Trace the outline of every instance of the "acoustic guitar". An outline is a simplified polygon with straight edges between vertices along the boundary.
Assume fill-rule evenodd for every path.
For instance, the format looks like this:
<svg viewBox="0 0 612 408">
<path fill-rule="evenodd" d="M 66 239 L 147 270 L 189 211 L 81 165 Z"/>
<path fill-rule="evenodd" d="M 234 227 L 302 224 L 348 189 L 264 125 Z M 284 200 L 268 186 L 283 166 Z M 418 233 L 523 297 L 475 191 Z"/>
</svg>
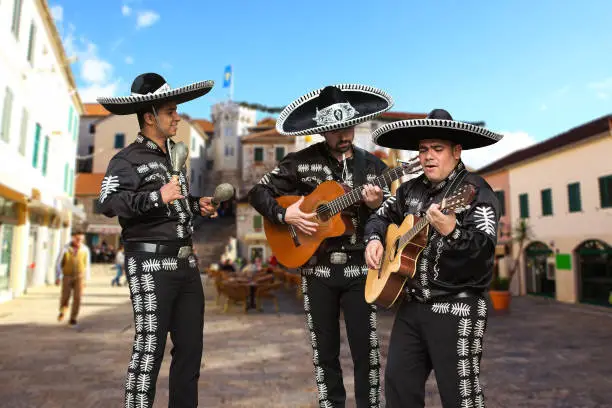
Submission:
<svg viewBox="0 0 612 408">
<path fill-rule="evenodd" d="M 316 217 L 311 220 L 318 224 L 317 231 L 311 235 L 306 235 L 293 225 L 281 225 L 272 223 L 264 217 L 264 229 L 267 241 L 278 261 L 285 266 L 291 268 L 296 268 L 305 264 L 313 255 L 325 239 L 353 233 L 354 227 L 349 217 L 341 213 L 362 200 L 363 186 L 350 189 L 335 181 L 325 181 L 317 186 L 313 192 L 306 196 L 300 206 L 300 210 L 307 213 L 316 212 Z M 412 174 L 420 171 L 420 165 L 416 159 L 408 162 L 400 162 L 401 164 L 384 172 L 368 184 L 381 187 L 390 186 L 392 182 L 404 175 Z M 284 209 L 299 200 L 301 196 L 282 196 L 275 199 Z"/>
<path fill-rule="evenodd" d="M 380 269 L 368 269 L 368 274 L 366 279 L 365 298 L 368 303 L 373 303 L 386 308 L 391 308 L 402 292 L 407 281 L 414 278 L 420 254 L 427 245 L 429 232 L 429 221 L 424 217 L 418 217 L 409 213 L 405 218 L 401 225 L 391 224 L 387 227 L 382 263 Z M 443 212 L 455 211 L 456 213 L 468 208 L 475 195 L 475 188 L 470 184 L 465 184 L 459 188 L 456 193 L 442 201 L 439 209 Z"/>
</svg>

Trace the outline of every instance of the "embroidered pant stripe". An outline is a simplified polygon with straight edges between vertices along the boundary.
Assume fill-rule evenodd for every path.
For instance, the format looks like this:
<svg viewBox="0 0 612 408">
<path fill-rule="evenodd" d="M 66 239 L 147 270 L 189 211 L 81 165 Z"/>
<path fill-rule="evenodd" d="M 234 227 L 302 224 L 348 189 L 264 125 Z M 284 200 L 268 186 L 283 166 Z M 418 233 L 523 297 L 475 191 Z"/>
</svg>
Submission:
<svg viewBox="0 0 612 408">
<path fill-rule="evenodd" d="M 318 394 L 319 404 L 321 408 L 326 408 L 328 407 L 333 408 L 333 404 L 327 399 L 327 386 L 325 383 L 325 378 L 324 371 L 320 365 L 318 357 L 319 353 L 317 341 L 317 337 L 312 324 L 312 316 L 310 312 L 310 301 L 308 293 L 308 285 L 306 276 L 302 275 L 302 289 L 304 305 L 304 310 L 306 315 L 307 325 L 310 334 L 312 349 L 313 347 L 313 361 Z"/>
<path fill-rule="evenodd" d="M 379 407 L 380 401 L 379 401 L 381 389 L 380 374 L 380 351 L 377 333 L 377 311 L 375 305 L 371 305 L 370 320 L 370 335 L 371 343 L 369 364 L 370 366 L 370 374 L 369 378 L 370 384 L 370 393 L 369 397 L 370 407 L 375 408 Z"/>
<path fill-rule="evenodd" d="M 148 408 L 152 406 L 152 402 L 148 393 L 152 386 L 152 371 L 154 367 L 155 359 L 154 355 L 157 347 L 157 337 L 156 332 L 158 327 L 157 300 L 155 293 L 155 283 L 152 273 L 164 269 L 177 269 L 177 260 L 170 258 L 160 260 L 155 258 L 139 260 L 129 257 L 127 271 L 134 314 L 135 332 L 132 356 L 128 368 L 126 379 L 125 408 Z"/>
</svg>

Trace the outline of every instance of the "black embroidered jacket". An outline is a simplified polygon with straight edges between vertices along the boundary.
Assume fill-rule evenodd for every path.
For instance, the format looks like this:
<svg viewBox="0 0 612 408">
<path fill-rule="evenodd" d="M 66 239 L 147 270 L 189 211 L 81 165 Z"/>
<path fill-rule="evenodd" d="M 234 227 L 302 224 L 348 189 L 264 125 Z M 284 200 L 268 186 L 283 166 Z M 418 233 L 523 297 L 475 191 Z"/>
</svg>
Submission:
<svg viewBox="0 0 612 408">
<path fill-rule="evenodd" d="M 384 243 L 387 227 L 391 223 L 400 225 L 408 213 L 423 217 L 431 204 L 440 203 L 452 181 L 459 177 L 466 176 L 460 184 L 470 183 L 476 188 L 476 195 L 469 208 L 456 214 L 457 222 L 455 229 L 445 238 L 429 225 L 429 239 L 426 248 L 422 251 L 417 264 L 417 273 L 413 288 L 420 297 L 429 298 L 433 290 L 441 291 L 458 291 L 466 289 L 482 290 L 488 288 L 491 280 L 497 239 L 497 229 L 500 216 L 498 200 L 488 183 L 481 177 L 466 171 L 461 161 L 446 179 L 434 188 L 423 174 L 403 184 L 397 189 L 395 196 L 385 201 L 378 211 L 369 218 L 365 228 L 366 240 L 379 239 Z"/>
<path fill-rule="evenodd" d="M 154 142 L 140 134 L 135 141 L 115 155 L 109 163 L 101 188 L 97 203 L 97 211 L 109 217 L 117 216 L 122 227 L 122 240 L 127 241 L 188 241 L 193 231 L 193 214 L 200 214 L 199 205 L 199 197 L 190 196 L 184 166 L 179 176 L 179 182 L 182 193 L 186 198 L 166 204 L 163 203 L 160 190 L 163 185 L 170 182 L 172 169 L 169 155 L 161 150 Z"/>
<path fill-rule="evenodd" d="M 261 214 L 266 217 L 272 222 L 283 224 L 286 210 L 276 203 L 275 198 L 279 196 L 290 195 L 308 195 L 321 183 L 328 180 L 333 180 L 344 184 L 351 188 L 358 187 L 371 181 L 380 175 L 388 167 L 379 158 L 360 148 L 354 147 L 353 156 L 346 160 L 346 171 L 342 162 L 333 157 L 327 148 L 327 144 L 323 141 L 296 152 L 290 153 L 283 158 L 275 169 L 265 175 L 258 184 L 254 186 L 248 194 L 250 204 Z M 355 231 L 354 235 L 329 238 L 322 245 L 325 251 L 341 251 L 364 250 L 363 237 L 363 227 L 369 216 L 374 212 L 361 201 L 357 211 L 353 211 L 350 215 Z M 390 191 L 386 186 L 383 190 L 385 199 L 390 197 Z M 356 175 L 355 168 L 362 169 Z"/>
</svg>

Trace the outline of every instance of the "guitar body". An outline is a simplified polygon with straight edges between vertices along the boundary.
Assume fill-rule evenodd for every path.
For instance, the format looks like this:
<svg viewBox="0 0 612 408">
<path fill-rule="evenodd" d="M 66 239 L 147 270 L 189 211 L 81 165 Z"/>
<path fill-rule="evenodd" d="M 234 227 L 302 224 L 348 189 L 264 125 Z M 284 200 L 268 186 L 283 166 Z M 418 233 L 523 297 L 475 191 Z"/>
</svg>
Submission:
<svg viewBox="0 0 612 408">
<path fill-rule="evenodd" d="M 292 235 L 289 224 L 280 225 L 272 223 L 264 217 L 264 229 L 268 243 L 277 259 L 283 265 L 290 268 L 296 268 L 305 264 L 313 255 L 325 239 L 353 233 L 353 225 L 349 218 L 340 213 L 328 218 L 322 214 L 311 220 L 317 222 L 318 226 L 317 230 L 313 235 L 309 236 L 301 232 L 297 227 L 292 228 L 296 235 Z M 316 212 L 318 208 L 345 194 L 345 188 L 340 184 L 334 181 L 325 181 L 317 186 L 315 190 L 304 198 L 300 208 L 304 213 Z M 277 203 L 285 209 L 300 199 L 300 196 L 283 196 L 276 199 Z"/>
<path fill-rule="evenodd" d="M 413 228 L 420 218 L 413 215 L 408 215 L 400 226 L 393 224 L 389 225 L 386 234 L 385 245 L 380 272 L 375 269 L 369 269 L 366 281 L 365 298 L 368 303 L 375 303 L 386 308 L 390 308 L 396 302 L 403 290 L 408 279 L 413 279 L 416 273 L 416 268 L 419 256 L 427 244 L 429 225 L 425 226 L 415 237 L 402 247 L 399 247 L 399 241 L 401 237 Z"/>
</svg>

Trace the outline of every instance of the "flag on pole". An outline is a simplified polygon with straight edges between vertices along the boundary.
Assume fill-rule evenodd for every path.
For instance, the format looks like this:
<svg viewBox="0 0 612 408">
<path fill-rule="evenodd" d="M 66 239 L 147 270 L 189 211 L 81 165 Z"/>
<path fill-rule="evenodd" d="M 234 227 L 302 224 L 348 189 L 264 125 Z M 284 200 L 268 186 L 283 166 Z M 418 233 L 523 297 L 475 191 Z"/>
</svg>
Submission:
<svg viewBox="0 0 612 408">
<path fill-rule="evenodd" d="M 231 83 L 232 72 L 232 68 L 231 65 L 225 66 L 223 87 L 226 88 L 230 87 Z"/>
</svg>

